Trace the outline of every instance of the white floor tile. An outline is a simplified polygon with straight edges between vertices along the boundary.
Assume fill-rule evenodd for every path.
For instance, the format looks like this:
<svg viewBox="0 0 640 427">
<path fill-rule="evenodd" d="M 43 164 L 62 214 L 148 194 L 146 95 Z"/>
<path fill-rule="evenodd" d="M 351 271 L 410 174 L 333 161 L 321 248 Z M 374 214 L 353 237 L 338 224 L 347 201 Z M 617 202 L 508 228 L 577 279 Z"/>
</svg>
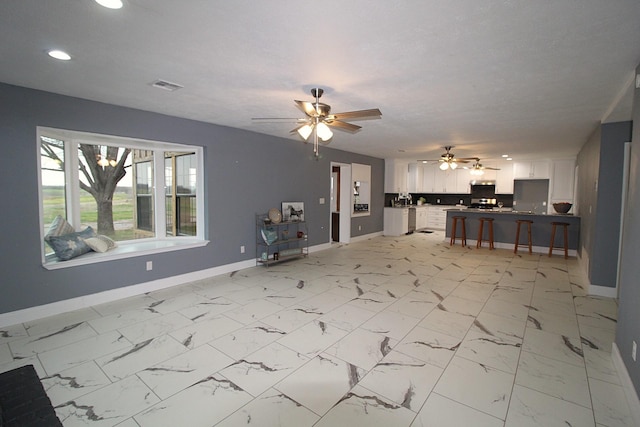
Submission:
<svg viewBox="0 0 640 427">
<path fill-rule="evenodd" d="M 452 359 L 433 391 L 443 396 L 500 419 L 505 420 L 513 384 L 514 375 L 457 356 Z"/>
<path fill-rule="evenodd" d="M 474 409 L 468 406 L 459 403 L 435 393 L 431 393 L 426 403 L 418 414 L 411 427 L 459 427 L 463 426 L 484 427 L 503 427 L 503 421 L 500 419 Z"/>
<path fill-rule="evenodd" d="M 360 381 L 366 371 L 356 366 L 330 355 L 324 353 L 315 357 L 276 385 L 275 388 L 291 398 L 319 415 L 323 415 L 330 409 L 350 390 Z"/>
<path fill-rule="evenodd" d="M 216 425 L 216 427 L 259 426 L 298 427 L 310 427 L 314 425 L 320 417 L 286 395 L 274 389 L 270 389 Z"/>
<path fill-rule="evenodd" d="M 349 427 L 386 427 L 390 426 L 399 427 L 409 426 L 416 414 L 402 406 L 391 402 L 359 386 L 357 386 L 349 393 L 320 420 L 315 426 L 320 427 L 351 426 Z"/>
<path fill-rule="evenodd" d="M 516 384 L 514 388 L 505 427 L 537 427 L 541 426 L 550 427 L 582 426 L 587 427 L 594 427 L 595 423 L 593 413 L 590 409 L 584 407 Z"/>
</svg>

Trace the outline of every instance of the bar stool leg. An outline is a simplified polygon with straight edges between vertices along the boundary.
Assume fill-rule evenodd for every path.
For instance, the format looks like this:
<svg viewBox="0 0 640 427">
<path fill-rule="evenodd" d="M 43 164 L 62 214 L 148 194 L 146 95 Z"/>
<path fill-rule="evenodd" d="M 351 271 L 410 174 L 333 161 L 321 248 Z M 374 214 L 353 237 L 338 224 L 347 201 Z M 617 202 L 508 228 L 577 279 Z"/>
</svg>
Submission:
<svg viewBox="0 0 640 427">
<path fill-rule="evenodd" d="M 489 221 L 489 249 L 492 250 L 494 249 L 494 240 L 493 225 L 493 221 Z"/>
<path fill-rule="evenodd" d="M 548 256 L 551 257 L 554 248 L 555 240 L 556 228 L 556 224 L 554 223 L 552 223 L 551 239 Z"/>
<path fill-rule="evenodd" d="M 515 242 L 514 253 L 517 254 L 519 244 L 520 234 L 520 229 L 521 223 L 518 222 L 517 225 Z"/>
<path fill-rule="evenodd" d="M 531 222 L 527 223 L 528 242 L 529 253 L 531 256 L 532 252 L 532 237 Z"/>
<path fill-rule="evenodd" d="M 452 218 L 452 224 L 450 242 L 450 246 L 454 245 L 455 241 L 457 224 L 457 218 L 453 217 L 455 218 Z"/>
<path fill-rule="evenodd" d="M 476 247 L 478 249 L 480 248 L 482 244 L 483 232 L 483 226 L 484 222 L 481 218 L 479 221 L 479 230 L 477 242 Z"/>
<path fill-rule="evenodd" d="M 462 228 L 462 238 L 461 236 L 462 247 L 465 247 L 466 245 L 466 227 L 465 222 L 467 222 L 463 219 L 461 220 Z"/>
</svg>

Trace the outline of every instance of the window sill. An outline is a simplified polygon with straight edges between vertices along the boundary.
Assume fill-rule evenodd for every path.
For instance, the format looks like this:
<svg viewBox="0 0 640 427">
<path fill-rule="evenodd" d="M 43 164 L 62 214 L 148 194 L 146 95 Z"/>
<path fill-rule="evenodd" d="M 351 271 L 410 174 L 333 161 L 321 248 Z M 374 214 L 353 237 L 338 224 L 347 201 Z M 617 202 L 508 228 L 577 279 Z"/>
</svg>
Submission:
<svg viewBox="0 0 640 427">
<path fill-rule="evenodd" d="M 45 261 L 42 266 L 48 270 L 53 270 L 115 260 L 127 258 L 168 252 L 206 246 L 210 241 L 191 238 L 172 238 L 170 239 L 147 239 L 138 241 L 118 242 L 118 247 L 104 253 L 94 252 L 93 251 L 67 261 L 61 261 L 54 257 Z"/>
</svg>

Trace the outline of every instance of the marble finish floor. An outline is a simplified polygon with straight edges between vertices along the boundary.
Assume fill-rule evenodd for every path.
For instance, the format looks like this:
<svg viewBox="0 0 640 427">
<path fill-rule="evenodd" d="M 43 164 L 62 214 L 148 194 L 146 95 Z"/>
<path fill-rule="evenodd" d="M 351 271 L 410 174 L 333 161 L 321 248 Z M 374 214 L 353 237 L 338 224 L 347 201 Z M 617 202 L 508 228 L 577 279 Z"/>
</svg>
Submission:
<svg viewBox="0 0 640 427">
<path fill-rule="evenodd" d="M 261 266 L 6 328 L 0 328 L 0 372 L 33 363 L 64 426 L 248 426 L 496 426 L 632 426 L 631 415 L 611 359 L 611 347 L 615 331 L 617 307 L 615 300 L 585 296 L 586 281 L 576 259 L 451 246 L 439 232 L 394 238 L 380 237 L 313 253 L 307 258 L 266 268 Z"/>
</svg>

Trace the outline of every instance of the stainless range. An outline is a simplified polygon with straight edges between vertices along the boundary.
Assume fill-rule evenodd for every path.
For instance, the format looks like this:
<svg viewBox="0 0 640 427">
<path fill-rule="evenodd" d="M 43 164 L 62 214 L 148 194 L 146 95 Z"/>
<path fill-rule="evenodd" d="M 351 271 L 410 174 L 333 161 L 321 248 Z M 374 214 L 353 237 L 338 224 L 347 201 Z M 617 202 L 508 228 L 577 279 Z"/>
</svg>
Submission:
<svg viewBox="0 0 640 427">
<path fill-rule="evenodd" d="M 496 205 L 497 201 L 496 198 L 472 198 L 471 201 L 469 208 L 485 209 L 492 209 L 497 206 Z"/>
</svg>

